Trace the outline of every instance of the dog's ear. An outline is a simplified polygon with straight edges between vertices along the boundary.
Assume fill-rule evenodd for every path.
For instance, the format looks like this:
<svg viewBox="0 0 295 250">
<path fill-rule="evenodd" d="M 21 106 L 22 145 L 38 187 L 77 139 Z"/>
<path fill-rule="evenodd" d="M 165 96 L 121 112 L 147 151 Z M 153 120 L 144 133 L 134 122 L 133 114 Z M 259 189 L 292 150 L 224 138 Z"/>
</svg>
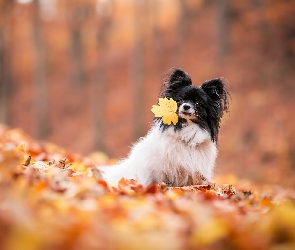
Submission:
<svg viewBox="0 0 295 250">
<path fill-rule="evenodd" d="M 228 92 L 226 89 L 225 84 L 225 80 L 222 78 L 214 78 L 216 79 L 209 80 L 204 82 L 201 87 L 207 94 L 210 97 L 214 104 L 215 110 L 219 117 L 221 118 L 223 114 L 224 111 L 228 111 Z"/>
<path fill-rule="evenodd" d="M 192 82 L 190 76 L 185 72 L 181 69 L 177 68 L 171 68 L 166 74 L 164 77 L 163 82 L 162 88 L 160 93 L 160 97 L 172 97 L 173 99 L 174 94 L 178 92 L 181 88 L 191 85 L 192 85 Z"/>
</svg>

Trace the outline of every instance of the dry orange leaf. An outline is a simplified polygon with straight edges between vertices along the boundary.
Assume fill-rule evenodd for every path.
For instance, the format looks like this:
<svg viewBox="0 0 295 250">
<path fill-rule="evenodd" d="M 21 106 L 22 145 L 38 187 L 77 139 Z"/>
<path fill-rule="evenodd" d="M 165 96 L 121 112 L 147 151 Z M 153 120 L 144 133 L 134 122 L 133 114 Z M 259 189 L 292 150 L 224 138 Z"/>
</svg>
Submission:
<svg viewBox="0 0 295 250">
<path fill-rule="evenodd" d="M 159 100 L 158 105 L 153 105 L 151 110 L 155 115 L 155 117 L 162 118 L 163 123 L 169 125 L 172 123 L 175 125 L 177 124 L 178 120 L 178 116 L 176 112 L 177 110 L 177 103 L 171 97 L 170 99 L 166 98 L 159 98 Z"/>
<path fill-rule="evenodd" d="M 0 249 L 21 249 L 23 245 L 35 249 L 68 249 L 74 246 L 78 249 L 170 249 L 228 249 L 232 248 L 243 249 L 273 249 L 283 246 L 287 249 L 294 249 L 295 243 L 295 191 L 275 188 L 273 190 L 268 187 L 261 193 L 247 191 L 237 178 L 231 179 L 230 183 L 235 182 L 234 186 L 230 184 L 216 185 L 203 178 L 200 174 L 196 172 L 200 185 L 181 187 L 171 187 L 164 183 L 145 187 L 133 180 L 120 179 L 117 188 L 108 186 L 101 176 L 98 168 L 86 158 L 67 153 L 65 158 L 65 149 L 41 147 L 45 160 L 38 160 L 32 163 L 28 158 L 31 146 L 37 143 L 31 139 L 22 140 L 29 146 L 15 148 L 17 144 L 14 139 L 8 140 L 2 136 L 0 131 L 0 185 L 1 189 L 0 206 Z M 171 101 L 171 114 L 175 107 L 172 101 L 164 98 L 159 101 L 159 107 L 169 107 Z M 32 158 L 36 159 L 37 155 L 32 153 Z M 27 164 L 21 164 L 27 158 Z M 143 247 L 141 242 L 148 242 Z M 68 158 L 71 163 L 66 164 Z M 254 186 L 249 184 L 249 189 Z"/>
</svg>

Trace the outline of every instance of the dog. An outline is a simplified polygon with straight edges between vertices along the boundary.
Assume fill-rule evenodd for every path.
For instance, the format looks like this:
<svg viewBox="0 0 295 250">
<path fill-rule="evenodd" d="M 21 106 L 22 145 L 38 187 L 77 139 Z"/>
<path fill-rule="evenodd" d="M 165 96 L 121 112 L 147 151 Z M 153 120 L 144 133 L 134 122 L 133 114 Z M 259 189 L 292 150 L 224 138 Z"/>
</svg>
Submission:
<svg viewBox="0 0 295 250">
<path fill-rule="evenodd" d="M 203 181 L 211 181 L 217 154 L 217 143 L 221 119 L 225 111 L 229 110 L 228 99 L 229 96 L 224 78 L 217 78 L 210 80 L 204 82 L 200 87 L 192 85 L 192 81 L 189 75 L 181 69 L 177 68 L 173 68 L 168 71 L 163 80 L 163 85 L 159 97 L 161 98 L 174 99 L 177 103 L 177 111 L 178 119 L 177 123 L 168 125 L 164 123 L 161 118 L 154 118 L 151 128 L 145 137 L 139 139 L 137 143 L 133 146 L 127 158 L 120 161 L 117 165 L 110 167 L 101 167 L 102 177 L 110 184 L 116 184 L 121 178 L 130 179 L 134 179 L 145 187 L 154 183 L 159 184 L 163 182 L 170 186 L 186 186 L 199 184 Z"/>
</svg>

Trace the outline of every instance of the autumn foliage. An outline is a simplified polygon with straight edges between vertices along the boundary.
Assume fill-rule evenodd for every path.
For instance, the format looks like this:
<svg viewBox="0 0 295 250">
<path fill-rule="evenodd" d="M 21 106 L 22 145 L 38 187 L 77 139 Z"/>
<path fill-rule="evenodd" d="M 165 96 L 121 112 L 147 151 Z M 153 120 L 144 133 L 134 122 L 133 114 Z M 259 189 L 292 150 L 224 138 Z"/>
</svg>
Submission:
<svg viewBox="0 0 295 250">
<path fill-rule="evenodd" d="M 0 126 L 0 250 L 34 249 L 274 249 L 295 249 L 295 207 L 294 203 L 295 163 L 295 121 L 294 117 L 295 73 L 295 0 L 248 1 L 220 0 L 48 0 L 0 0 L 0 122 L 22 129 L 35 138 L 52 141 L 63 147 L 50 143 L 41 143 L 19 130 Z M 112 157 L 126 157 L 131 144 L 148 131 L 153 115 L 149 108 L 157 102 L 163 74 L 171 67 L 181 67 L 191 76 L 194 85 L 201 85 L 207 78 L 224 77 L 229 81 L 230 114 L 222 120 L 214 183 L 197 186 L 172 188 L 162 184 L 144 188 L 133 180 L 121 180 L 117 187 L 110 187 L 101 178 L 97 166 L 115 163 L 102 150 Z M 173 110 L 158 115 L 167 118 Z M 261 183 L 269 183 L 273 185 L 263 187 Z"/>
<path fill-rule="evenodd" d="M 116 187 L 110 187 L 101 178 L 96 162 L 100 164 L 111 163 L 104 155 L 81 157 L 49 143 L 40 143 L 32 139 L 17 129 L 10 130 L 1 125 L 0 130 L 0 184 L 1 188 L 0 203 L 0 248 L 6 250 L 25 249 L 191 249 L 292 249 L 295 245 L 295 214 L 294 191 L 284 189 L 277 186 L 260 187 L 248 182 L 235 181 L 234 186 L 230 183 L 224 184 L 225 178 L 217 178 L 219 183 L 208 183 L 201 185 L 172 188 L 163 183 L 159 185 L 154 184 L 145 188 L 133 180 L 121 180 Z"/>
<path fill-rule="evenodd" d="M 232 98 L 230 102 L 230 113 L 224 117 L 219 136 L 219 155 L 217 161 L 217 173 L 233 173 L 238 176 L 264 183 L 273 183 L 295 186 L 295 121 L 294 117 L 295 39 L 294 30 L 295 0 L 250 0 L 246 1 L 224 0 L 47 0 L 0 0 L 0 122 L 13 127 L 19 127 L 35 138 L 51 141 L 75 152 L 86 154 L 96 150 L 102 151 L 115 158 L 125 157 L 128 153 L 130 145 L 146 133 L 154 116 L 150 109 L 157 102 L 162 78 L 170 67 L 183 68 L 191 77 L 194 85 L 200 85 L 207 79 L 224 76 L 229 83 L 228 90 Z"/>
</svg>

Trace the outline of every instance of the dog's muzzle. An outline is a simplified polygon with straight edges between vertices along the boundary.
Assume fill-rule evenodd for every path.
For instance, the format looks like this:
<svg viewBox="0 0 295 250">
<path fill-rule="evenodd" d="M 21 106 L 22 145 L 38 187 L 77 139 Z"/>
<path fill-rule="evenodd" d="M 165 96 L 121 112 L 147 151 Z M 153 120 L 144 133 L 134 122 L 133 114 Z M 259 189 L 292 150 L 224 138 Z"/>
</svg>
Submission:
<svg viewBox="0 0 295 250">
<path fill-rule="evenodd" d="M 186 119 L 190 119 L 194 117 L 195 117 L 195 110 L 193 104 L 186 102 L 184 103 L 182 103 L 179 108 L 178 115 L 182 118 Z"/>
</svg>

